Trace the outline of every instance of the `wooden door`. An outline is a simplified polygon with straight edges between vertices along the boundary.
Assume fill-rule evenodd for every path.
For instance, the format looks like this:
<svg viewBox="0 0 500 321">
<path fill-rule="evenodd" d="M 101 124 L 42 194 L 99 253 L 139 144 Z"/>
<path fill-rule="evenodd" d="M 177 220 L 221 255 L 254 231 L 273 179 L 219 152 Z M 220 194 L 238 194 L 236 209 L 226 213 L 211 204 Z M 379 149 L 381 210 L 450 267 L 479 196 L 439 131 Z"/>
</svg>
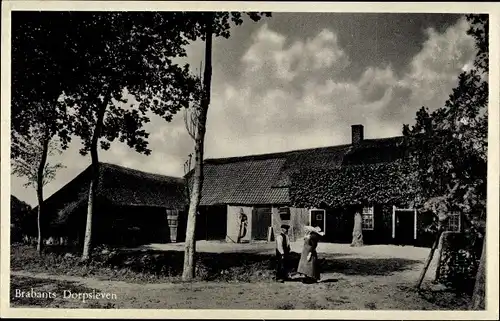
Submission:
<svg viewBox="0 0 500 321">
<path fill-rule="evenodd" d="M 330 214 L 326 216 L 326 226 L 325 236 L 328 241 L 336 243 L 351 243 L 352 239 L 352 233 L 354 225 L 354 212 L 344 209 L 333 209 Z"/>
<path fill-rule="evenodd" d="M 258 207 L 253 209 L 252 214 L 252 233 L 251 238 L 255 240 L 267 240 L 268 229 L 271 225 L 272 211 L 272 207 Z"/>
<path fill-rule="evenodd" d="M 395 240 L 396 244 L 401 245 L 413 245 L 415 240 L 414 239 L 414 231 L 415 227 L 414 222 L 414 211 L 403 211 L 395 210 L 395 217 L 396 220 L 395 225 Z"/>
</svg>

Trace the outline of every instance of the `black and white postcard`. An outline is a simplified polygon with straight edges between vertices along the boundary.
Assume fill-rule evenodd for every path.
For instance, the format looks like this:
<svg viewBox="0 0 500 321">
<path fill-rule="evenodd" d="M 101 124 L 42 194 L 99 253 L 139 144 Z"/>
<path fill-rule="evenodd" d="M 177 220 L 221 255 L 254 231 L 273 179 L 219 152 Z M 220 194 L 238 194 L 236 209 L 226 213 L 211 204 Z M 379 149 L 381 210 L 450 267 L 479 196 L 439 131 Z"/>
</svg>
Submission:
<svg viewBox="0 0 500 321">
<path fill-rule="evenodd" d="M 498 318 L 498 241 L 499 5 L 492 3 L 334 3 L 119 1 L 6 1 L 2 3 L 1 214 L 1 315 L 14 317 L 239 318 L 324 318 L 469 319 Z"/>
</svg>

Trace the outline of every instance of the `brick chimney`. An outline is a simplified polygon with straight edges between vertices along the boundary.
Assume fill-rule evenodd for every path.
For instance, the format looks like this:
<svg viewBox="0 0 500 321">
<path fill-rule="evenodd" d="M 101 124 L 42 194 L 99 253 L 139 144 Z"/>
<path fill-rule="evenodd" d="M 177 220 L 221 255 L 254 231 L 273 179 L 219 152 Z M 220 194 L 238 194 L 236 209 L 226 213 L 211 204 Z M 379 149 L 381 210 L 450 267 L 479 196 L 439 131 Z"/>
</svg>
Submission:
<svg viewBox="0 0 500 321">
<path fill-rule="evenodd" d="M 364 137 L 364 129 L 363 125 L 359 124 L 355 125 L 352 125 L 352 144 L 355 145 L 356 145 L 363 141 Z"/>
</svg>

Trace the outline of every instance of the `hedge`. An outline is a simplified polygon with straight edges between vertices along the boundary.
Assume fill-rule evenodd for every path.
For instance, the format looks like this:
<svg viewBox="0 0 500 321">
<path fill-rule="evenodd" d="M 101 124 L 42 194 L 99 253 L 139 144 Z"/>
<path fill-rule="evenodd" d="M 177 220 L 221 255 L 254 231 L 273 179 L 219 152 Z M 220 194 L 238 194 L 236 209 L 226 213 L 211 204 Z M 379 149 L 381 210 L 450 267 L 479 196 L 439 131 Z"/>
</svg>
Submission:
<svg viewBox="0 0 500 321">
<path fill-rule="evenodd" d="M 481 255 L 482 243 L 482 239 L 472 240 L 471 237 L 474 236 L 467 233 L 444 233 L 443 238 L 441 259 L 439 263 L 439 277 L 437 281 L 449 287 L 456 289 L 457 291 L 471 293 L 473 289 Z"/>
</svg>

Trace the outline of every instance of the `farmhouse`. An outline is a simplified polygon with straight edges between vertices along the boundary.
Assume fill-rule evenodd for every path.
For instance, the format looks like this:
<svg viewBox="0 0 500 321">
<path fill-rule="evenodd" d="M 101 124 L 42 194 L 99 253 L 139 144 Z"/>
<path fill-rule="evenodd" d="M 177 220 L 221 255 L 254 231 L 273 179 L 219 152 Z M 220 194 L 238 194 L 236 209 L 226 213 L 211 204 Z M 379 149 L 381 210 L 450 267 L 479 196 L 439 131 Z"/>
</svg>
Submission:
<svg viewBox="0 0 500 321">
<path fill-rule="evenodd" d="M 93 244 L 108 244 L 131 245 L 151 243 L 164 243 L 181 240 L 185 229 L 182 225 L 186 204 L 185 184 L 183 179 L 148 173 L 111 164 L 101 163 L 98 187 L 93 217 Z M 64 239 L 71 244 L 82 244 L 85 233 L 88 193 L 91 172 L 89 167 L 44 201 L 46 217 L 42 222 L 45 229 L 45 238 L 52 240 Z"/>
<path fill-rule="evenodd" d="M 355 210 L 362 213 L 362 224 L 365 243 L 372 244 L 388 243 L 415 244 L 426 239 L 426 234 L 421 227 L 433 218 L 419 213 L 412 207 L 414 196 L 405 175 L 405 152 L 403 136 L 378 139 L 364 139 L 364 129 L 362 125 L 352 125 L 352 144 L 268 154 L 205 160 L 204 177 L 199 217 L 197 221 L 197 238 L 225 240 L 229 242 L 267 240 L 271 239 L 282 223 L 290 224 L 292 241 L 303 236 L 303 227 L 310 224 L 320 226 L 325 233 L 325 242 L 351 243 Z M 246 222 L 242 224 L 242 216 Z"/>
<path fill-rule="evenodd" d="M 432 241 L 431 235 L 423 229 L 435 218 L 427 213 L 419 213 L 414 207 L 416 195 L 411 186 L 409 168 L 406 164 L 404 140 L 402 136 L 377 139 L 364 139 L 363 125 L 353 125 L 351 144 L 267 154 L 205 160 L 203 185 L 196 227 L 196 239 L 234 242 L 271 241 L 283 222 L 291 226 L 290 235 L 292 241 L 301 239 L 306 225 L 320 226 L 325 233 L 324 242 L 351 243 L 355 212 L 361 212 L 364 243 L 369 244 L 427 244 Z M 185 179 L 153 174 L 101 162 L 97 195 L 93 218 L 93 243 L 126 246 L 151 243 L 183 242 L 184 238 L 188 200 Z M 85 233 L 90 166 L 44 202 L 46 216 L 42 222 L 46 238 L 82 245 Z M 461 217 L 452 215 L 449 221 L 450 229 L 460 231 Z"/>
</svg>

